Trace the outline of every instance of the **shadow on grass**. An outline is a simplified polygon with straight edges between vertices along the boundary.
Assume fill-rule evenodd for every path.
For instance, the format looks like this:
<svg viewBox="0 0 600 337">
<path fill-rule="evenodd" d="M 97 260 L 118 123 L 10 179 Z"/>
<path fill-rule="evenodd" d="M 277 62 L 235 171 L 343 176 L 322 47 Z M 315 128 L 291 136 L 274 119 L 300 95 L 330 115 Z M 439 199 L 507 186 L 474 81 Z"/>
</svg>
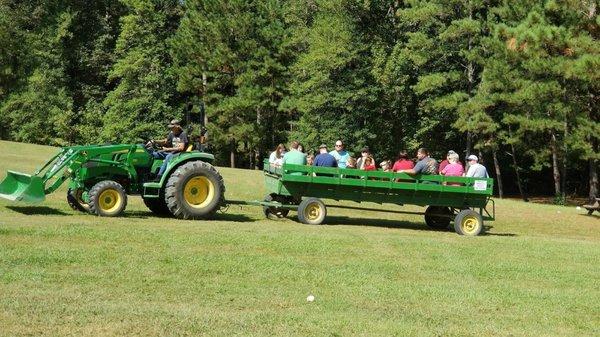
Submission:
<svg viewBox="0 0 600 337">
<path fill-rule="evenodd" d="M 375 227 L 394 228 L 398 228 L 416 230 L 437 231 L 428 227 L 423 223 L 417 222 L 413 222 L 402 220 L 379 219 L 361 218 L 350 217 L 342 216 L 328 216 L 324 222 L 325 225 L 332 225 L 334 226 L 339 225 L 362 226 Z M 297 221 L 297 217 L 295 220 Z"/>
<path fill-rule="evenodd" d="M 61 216 L 67 215 L 71 215 L 56 209 L 45 206 L 6 206 L 6 208 L 19 213 L 26 215 L 63 215 Z"/>
<path fill-rule="evenodd" d="M 257 221 L 245 215 L 239 214 L 221 213 L 217 213 L 208 220 L 195 220 L 198 221 L 219 221 L 242 222 L 252 222 Z M 173 220 L 176 218 L 170 213 L 164 215 L 160 214 L 155 214 L 150 211 L 127 211 L 121 215 L 121 217 L 128 218 L 137 218 L 141 219 L 154 218 L 169 219 Z"/>
<path fill-rule="evenodd" d="M 422 231 L 455 232 L 452 224 L 446 229 L 436 229 L 428 227 L 424 222 L 414 222 L 403 220 L 377 219 L 361 218 L 355 218 L 343 216 L 328 216 L 323 224 L 334 226 L 340 225 L 359 226 L 377 227 L 416 230 Z M 489 233 L 489 230 L 493 228 L 493 226 L 485 226 L 484 236 L 502 236 L 513 237 L 518 235 L 511 233 Z M 293 217 L 294 221 L 298 221 L 297 217 Z"/>
<path fill-rule="evenodd" d="M 595 213 L 590 214 L 584 213 L 586 214 L 581 214 L 581 213 L 577 215 L 588 217 L 600 219 L 600 212 L 595 212 L 599 214 L 595 214 Z"/>
</svg>

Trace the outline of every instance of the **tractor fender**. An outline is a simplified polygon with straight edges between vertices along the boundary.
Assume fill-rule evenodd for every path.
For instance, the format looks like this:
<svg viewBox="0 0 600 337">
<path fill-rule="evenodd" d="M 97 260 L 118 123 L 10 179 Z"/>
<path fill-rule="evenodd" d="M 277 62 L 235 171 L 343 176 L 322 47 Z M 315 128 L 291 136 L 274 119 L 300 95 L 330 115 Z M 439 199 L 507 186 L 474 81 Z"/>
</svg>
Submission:
<svg viewBox="0 0 600 337">
<path fill-rule="evenodd" d="M 208 153 L 198 152 L 183 152 L 171 159 L 168 164 L 167 168 L 160 181 L 160 185 L 163 187 L 170 176 L 177 168 L 185 163 L 192 161 L 201 161 L 206 162 L 210 164 L 214 161 L 214 155 Z"/>
</svg>

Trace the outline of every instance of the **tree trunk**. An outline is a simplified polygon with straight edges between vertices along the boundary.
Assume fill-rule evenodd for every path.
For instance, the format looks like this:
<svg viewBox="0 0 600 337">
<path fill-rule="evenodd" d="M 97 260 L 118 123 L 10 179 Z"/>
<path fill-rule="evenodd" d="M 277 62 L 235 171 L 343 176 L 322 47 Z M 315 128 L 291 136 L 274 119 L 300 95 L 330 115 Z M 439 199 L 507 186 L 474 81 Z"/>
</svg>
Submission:
<svg viewBox="0 0 600 337">
<path fill-rule="evenodd" d="M 235 168 L 235 143 L 231 143 L 230 148 L 230 166 L 231 168 Z"/>
<path fill-rule="evenodd" d="M 561 196 L 561 176 L 560 172 L 559 163 L 557 143 L 556 136 L 554 132 L 550 132 L 551 140 L 550 145 L 552 156 L 552 161 L 553 175 L 555 192 L 555 196 Z"/>
<path fill-rule="evenodd" d="M 503 199 L 503 187 L 501 174 L 499 162 L 497 158 L 497 152 L 498 151 L 494 150 L 492 151 L 496 177 L 498 187 L 499 197 L 499 198 Z"/>
<path fill-rule="evenodd" d="M 561 187 L 562 197 L 565 201 L 566 203 L 566 190 L 567 170 L 567 163 L 568 165 L 567 157 L 568 147 L 567 142 L 569 129 L 568 131 L 568 120 L 567 122 L 568 115 L 565 116 L 564 126 L 564 130 L 563 153 L 563 159 L 561 177 L 562 178 L 561 183 Z"/>
<path fill-rule="evenodd" d="M 472 136 L 470 132 L 471 131 L 467 131 L 467 140 L 466 145 L 465 158 L 466 158 L 471 154 L 472 140 Z M 466 162 L 466 159 L 465 160 Z"/>
<path fill-rule="evenodd" d="M 598 180 L 597 161 L 594 159 L 589 159 L 589 196 L 590 204 L 593 204 L 598 196 Z"/>
<path fill-rule="evenodd" d="M 528 202 L 528 198 L 523 188 L 521 181 L 521 179 L 518 164 L 517 166 L 516 153 L 515 148 L 513 143 L 511 141 L 511 155 L 513 162 L 513 167 L 515 171 L 519 192 L 523 201 Z M 510 124 L 508 128 L 509 132 L 509 135 L 512 139 L 512 131 L 510 126 Z"/>
</svg>

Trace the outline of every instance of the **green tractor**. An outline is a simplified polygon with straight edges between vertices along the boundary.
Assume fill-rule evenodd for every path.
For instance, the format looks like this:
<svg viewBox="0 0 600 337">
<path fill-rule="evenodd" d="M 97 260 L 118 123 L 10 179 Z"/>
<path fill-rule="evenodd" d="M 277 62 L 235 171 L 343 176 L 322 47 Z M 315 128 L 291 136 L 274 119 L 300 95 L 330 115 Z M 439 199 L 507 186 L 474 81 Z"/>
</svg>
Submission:
<svg viewBox="0 0 600 337">
<path fill-rule="evenodd" d="M 211 217 L 225 203 L 224 196 L 225 189 L 222 177 L 211 164 L 214 159 L 213 155 L 195 150 L 191 146 L 171 159 L 159 182 L 154 180 L 163 160 L 155 159 L 151 154 L 152 149 L 140 144 L 114 144 L 65 147 L 32 175 L 10 171 L 0 185 L 0 197 L 14 201 L 37 202 L 43 201 L 46 195 L 55 191 L 64 181 L 69 180 L 69 187 L 66 198 L 69 204 L 73 209 L 102 216 L 119 216 L 127 206 L 127 195 L 140 194 L 146 206 L 154 213 L 161 216 L 170 215 L 184 219 L 202 219 Z"/>
</svg>

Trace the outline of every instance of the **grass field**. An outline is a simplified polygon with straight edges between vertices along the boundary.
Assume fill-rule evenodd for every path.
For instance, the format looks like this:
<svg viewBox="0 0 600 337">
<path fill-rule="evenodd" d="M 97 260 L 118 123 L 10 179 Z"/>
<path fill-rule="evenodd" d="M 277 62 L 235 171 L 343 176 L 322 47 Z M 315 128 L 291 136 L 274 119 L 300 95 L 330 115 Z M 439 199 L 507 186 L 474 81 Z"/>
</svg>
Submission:
<svg viewBox="0 0 600 337">
<path fill-rule="evenodd" d="M 294 214 L 284 220 L 265 220 L 258 207 L 233 207 L 213 221 L 186 221 L 153 217 L 138 197 L 131 197 L 124 218 L 101 218 L 72 211 L 66 203 L 64 187 L 39 205 L 27 205 L 0 200 L 0 335 L 135 335 L 292 336 L 299 335 L 366 336 L 403 335 L 434 336 L 600 336 L 600 218 L 570 207 L 530 204 L 508 200 L 497 200 L 497 221 L 488 223 L 487 236 L 462 237 L 452 232 L 428 230 L 419 216 L 331 209 L 325 226 L 310 226 L 297 223 Z M 0 141 L 0 178 L 6 169 L 30 172 L 57 151 L 53 148 Z M 220 168 L 226 183 L 228 199 L 259 199 L 264 195 L 261 172 Z M 312 304 L 305 300 L 310 293 L 317 298 Z M 418 207 L 405 207 L 410 210 L 423 210 Z"/>
</svg>

